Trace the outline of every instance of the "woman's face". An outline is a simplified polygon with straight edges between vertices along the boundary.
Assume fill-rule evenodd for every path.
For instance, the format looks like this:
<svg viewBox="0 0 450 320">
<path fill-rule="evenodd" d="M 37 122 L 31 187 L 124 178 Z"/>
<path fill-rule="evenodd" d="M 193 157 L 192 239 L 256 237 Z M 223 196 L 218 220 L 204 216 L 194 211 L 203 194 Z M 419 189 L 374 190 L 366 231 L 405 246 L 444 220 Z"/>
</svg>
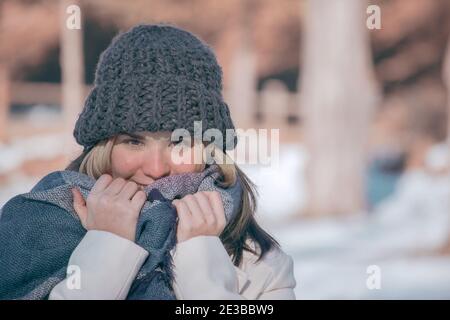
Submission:
<svg viewBox="0 0 450 320">
<path fill-rule="evenodd" d="M 121 134 L 117 136 L 111 154 L 111 174 L 114 179 L 120 177 L 126 180 L 131 180 L 141 186 L 145 186 L 163 177 L 182 173 L 195 172 L 199 166 L 194 163 L 194 157 L 190 157 L 190 161 L 184 161 L 188 163 L 178 163 L 172 157 L 172 151 L 177 143 L 170 140 L 171 136 L 171 132 L 150 132 L 144 131 L 142 132 L 136 132 L 132 134 Z"/>
</svg>

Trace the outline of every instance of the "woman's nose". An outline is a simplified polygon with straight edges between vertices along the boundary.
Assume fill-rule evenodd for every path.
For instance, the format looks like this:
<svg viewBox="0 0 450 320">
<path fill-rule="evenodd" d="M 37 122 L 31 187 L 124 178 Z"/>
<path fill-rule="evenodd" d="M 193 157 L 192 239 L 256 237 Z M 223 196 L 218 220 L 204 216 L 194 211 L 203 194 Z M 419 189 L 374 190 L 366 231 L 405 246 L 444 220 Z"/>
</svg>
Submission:
<svg viewBox="0 0 450 320">
<path fill-rule="evenodd" d="M 143 162 L 143 171 L 145 175 L 155 180 L 161 178 L 170 174 L 169 164 L 166 160 L 162 149 L 152 148 L 154 149 L 146 153 L 146 157 Z"/>
</svg>

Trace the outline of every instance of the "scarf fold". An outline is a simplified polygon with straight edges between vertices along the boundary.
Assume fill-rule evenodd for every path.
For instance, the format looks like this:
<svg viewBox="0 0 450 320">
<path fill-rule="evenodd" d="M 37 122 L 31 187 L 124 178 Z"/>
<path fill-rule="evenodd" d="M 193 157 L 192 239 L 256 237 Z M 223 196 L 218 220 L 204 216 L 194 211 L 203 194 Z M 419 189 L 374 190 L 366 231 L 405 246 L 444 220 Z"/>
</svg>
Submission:
<svg viewBox="0 0 450 320">
<path fill-rule="evenodd" d="M 71 254 L 86 233 L 73 207 L 72 187 L 77 187 L 86 200 L 96 180 L 86 175 L 73 171 L 66 170 L 52 172 L 39 181 L 31 191 L 14 197 L 3 206 L 0 220 L 0 299 L 46 299 L 54 286 L 65 279 L 67 265 Z M 200 191 L 217 191 L 221 195 L 227 223 L 239 212 L 242 195 L 242 184 L 238 175 L 235 184 L 226 188 L 221 186 L 220 181 L 222 177 L 219 166 L 213 163 L 201 172 L 179 174 L 161 178 L 145 188 L 147 199 L 141 210 L 136 229 L 136 243 L 148 251 L 149 255 L 132 283 L 127 299 L 148 299 L 169 300 L 176 299 L 172 287 L 173 269 L 170 251 L 176 247 L 176 235 L 177 215 L 172 200 Z"/>
</svg>

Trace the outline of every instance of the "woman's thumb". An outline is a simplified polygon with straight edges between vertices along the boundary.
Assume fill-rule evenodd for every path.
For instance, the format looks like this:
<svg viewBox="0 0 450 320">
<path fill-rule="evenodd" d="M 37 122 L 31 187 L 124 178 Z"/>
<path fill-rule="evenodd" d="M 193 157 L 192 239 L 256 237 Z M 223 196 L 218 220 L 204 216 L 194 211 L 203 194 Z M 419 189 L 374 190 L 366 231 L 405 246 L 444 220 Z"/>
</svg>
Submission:
<svg viewBox="0 0 450 320">
<path fill-rule="evenodd" d="M 83 226 L 85 226 L 85 222 L 87 218 L 87 208 L 86 203 L 80 192 L 77 188 L 73 188 L 71 189 L 73 196 L 73 204 L 75 211 L 79 217 Z"/>
</svg>

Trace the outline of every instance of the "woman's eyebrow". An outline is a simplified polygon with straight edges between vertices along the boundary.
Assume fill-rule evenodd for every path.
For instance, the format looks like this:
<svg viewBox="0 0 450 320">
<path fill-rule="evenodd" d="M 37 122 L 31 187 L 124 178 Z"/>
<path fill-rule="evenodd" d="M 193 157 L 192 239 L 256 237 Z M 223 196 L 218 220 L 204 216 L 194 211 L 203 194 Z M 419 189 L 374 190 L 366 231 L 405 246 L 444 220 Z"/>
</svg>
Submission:
<svg viewBox="0 0 450 320">
<path fill-rule="evenodd" d="M 122 135 L 126 136 L 136 139 L 142 140 L 146 140 L 146 137 L 139 134 L 130 133 L 126 133 Z"/>
<path fill-rule="evenodd" d="M 125 133 L 122 135 L 128 136 L 132 138 L 141 140 L 145 140 L 148 138 L 144 135 L 142 135 L 135 133 Z M 157 138 L 156 140 L 170 140 L 170 137 L 159 137 L 161 138 Z M 150 136 L 149 139 L 151 139 Z"/>
</svg>

